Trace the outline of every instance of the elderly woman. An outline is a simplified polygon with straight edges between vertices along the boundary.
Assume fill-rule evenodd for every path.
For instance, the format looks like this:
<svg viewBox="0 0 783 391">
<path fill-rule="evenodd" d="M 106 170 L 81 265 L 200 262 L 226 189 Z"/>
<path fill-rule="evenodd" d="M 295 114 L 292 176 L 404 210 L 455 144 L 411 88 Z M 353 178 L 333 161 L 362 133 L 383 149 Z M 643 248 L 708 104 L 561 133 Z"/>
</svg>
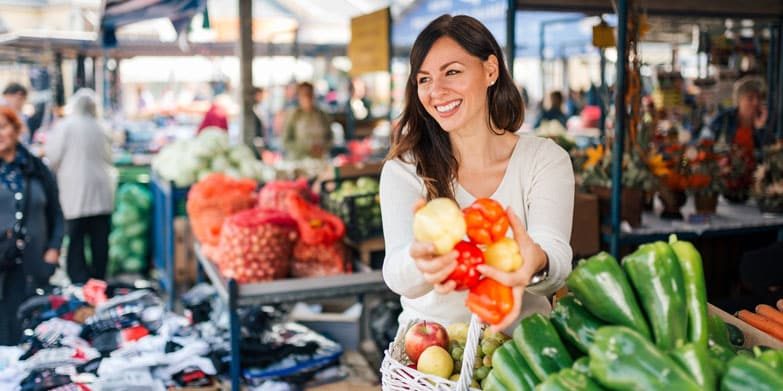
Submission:
<svg viewBox="0 0 783 391">
<path fill-rule="evenodd" d="M 55 173 L 61 191 L 60 200 L 66 220 L 66 226 L 69 242 L 67 253 L 67 272 L 72 283 L 84 283 L 90 278 L 105 279 L 108 256 L 108 240 L 115 185 L 111 173 L 112 169 L 111 145 L 109 136 L 96 119 L 96 105 L 94 91 L 87 89 L 80 89 L 72 98 L 70 115 L 59 123 L 47 140 L 46 153 L 50 166 Z M 85 260 L 85 237 L 89 237 L 91 246 L 92 262 L 89 268 Z"/>
<path fill-rule="evenodd" d="M 764 81 L 756 76 L 747 76 L 735 81 L 733 97 L 736 106 L 722 112 L 711 122 L 709 127 L 715 140 L 740 147 L 747 152 L 748 156 L 759 158 L 763 147 L 774 142 L 774 137 L 772 133 L 766 126 L 768 111 L 764 103 L 766 88 Z"/>
<path fill-rule="evenodd" d="M 5 242 L 11 238 L 19 245 L 13 259 L 0 259 L 0 341 L 0 345 L 13 345 L 19 343 L 21 331 L 15 314 L 22 301 L 38 289 L 46 286 L 58 263 L 59 251 L 63 235 L 63 217 L 59 202 L 57 185 L 52 174 L 42 161 L 26 150 L 19 142 L 23 125 L 13 109 L 0 106 L 0 228 Z"/>
</svg>

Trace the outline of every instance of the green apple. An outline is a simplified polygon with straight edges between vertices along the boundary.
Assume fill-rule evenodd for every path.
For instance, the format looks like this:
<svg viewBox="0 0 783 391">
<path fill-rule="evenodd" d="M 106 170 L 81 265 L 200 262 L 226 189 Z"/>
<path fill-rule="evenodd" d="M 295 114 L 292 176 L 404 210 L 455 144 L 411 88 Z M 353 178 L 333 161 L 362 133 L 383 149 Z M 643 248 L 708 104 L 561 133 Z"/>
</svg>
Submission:
<svg viewBox="0 0 783 391">
<path fill-rule="evenodd" d="M 417 365 L 417 370 L 423 373 L 437 376 L 446 379 L 450 377 L 452 373 L 454 363 L 450 355 L 446 350 L 439 346 L 434 345 L 429 347 L 423 351 L 419 358 Z"/>
</svg>

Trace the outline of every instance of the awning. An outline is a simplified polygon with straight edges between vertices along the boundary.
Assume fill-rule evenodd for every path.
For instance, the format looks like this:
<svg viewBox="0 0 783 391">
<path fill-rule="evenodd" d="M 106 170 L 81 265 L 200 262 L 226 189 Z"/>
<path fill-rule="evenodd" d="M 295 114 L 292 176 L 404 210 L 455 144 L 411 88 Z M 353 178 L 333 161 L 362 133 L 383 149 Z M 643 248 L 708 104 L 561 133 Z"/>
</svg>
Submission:
<svg viewBox="0 0 783 391">
<path fill-rule="evenodd" d="M 203 11 L 206 6 L 206 0 L 106 0 L 100 23 L 101 44 L 105 47 L 113 47 L 117 45 L 116 30 L 123 26 L 138 22 L 152 19 L 165 18 L 170 20 L 178 34 L 185 31 L 193 16 Z"/>
</svg>

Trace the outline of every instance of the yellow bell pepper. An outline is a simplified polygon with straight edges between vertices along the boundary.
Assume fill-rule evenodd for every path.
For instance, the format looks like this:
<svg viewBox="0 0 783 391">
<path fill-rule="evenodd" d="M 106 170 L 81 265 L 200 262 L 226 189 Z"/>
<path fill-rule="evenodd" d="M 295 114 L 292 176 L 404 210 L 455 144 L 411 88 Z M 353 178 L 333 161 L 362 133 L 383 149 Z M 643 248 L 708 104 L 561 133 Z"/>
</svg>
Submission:
<svg viewBox="0 0 783 391">
<path fill-rule="evenodd" d="M 415 212 L 414 217 L 413 230 L 414 236 L 418 241 L 432 243 L 435 247 L 436 253 L 440 255 L 445 254 L 452 250 L 457 243 L 462 240 L 466 233 L 466 224 L 462 212 L 457 204 L 453 200 L 446 198 L 437 198 L 430 201 L 424 206 Z"/>
</svg>

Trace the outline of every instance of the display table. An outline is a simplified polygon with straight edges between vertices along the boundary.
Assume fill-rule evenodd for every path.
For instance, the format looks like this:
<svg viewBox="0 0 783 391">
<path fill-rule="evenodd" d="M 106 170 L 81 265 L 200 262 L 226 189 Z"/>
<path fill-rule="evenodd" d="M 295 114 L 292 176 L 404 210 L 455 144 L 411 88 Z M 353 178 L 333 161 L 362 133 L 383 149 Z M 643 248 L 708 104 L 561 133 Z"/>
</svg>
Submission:
<svg viewBox="0 0 783 391">
<path fill-rule="evenodd" d="M 241 366 L 239 353 L 240 331 L 240 323 L 237 309 L 242 306 L 270 304 L 346 296 L 356 296 L 361 298 L 365 293 L 379 293 L 388 292 L 388 288 L 383 280 L 382 271 L 361 271 L 345 275 L 309 278 L 286 279 L 266 282 L 239 285 L 234 279 L 227 279 L 221 275 L 215 264 L 203 255 L 199 244 L 195 244 L 195 253 L 200 266 L 215 288 L 222 299 L 228 304 L 230 316 L 229 320 L 231 355 L 231 367 L 230 371 L 233 390 L 239 390 L 240 370 Z M 361 311 L 363 319 L 365 309 Z"/>
<path fill-rule="evenodd" d="M 659 218 L 659 213 L 651 212 L 645 212 L 642 217 L 642 226 L 637 228 L 623 228 L 620 234 L 621 243 L 626 244 L 642 243 L 654 240 L 666 240 L 671 233 L 677 234 L 680 238 L 688 240 L 701 237 L 727 236 L 736 234 L 766 231 L 783 231 L 783 215 L 761 213 L 754 203 L 739 205 L 730 204 L 721 198 L 718 204 L 716 214 L 706 218 L 693 218 L 695 211 L 691 196 L 681 210 L 684 220 L 672 220 Z M 603 232 L 604 240 L 609 242 L 611 235 L 606 228 Z"/>
</svg>

